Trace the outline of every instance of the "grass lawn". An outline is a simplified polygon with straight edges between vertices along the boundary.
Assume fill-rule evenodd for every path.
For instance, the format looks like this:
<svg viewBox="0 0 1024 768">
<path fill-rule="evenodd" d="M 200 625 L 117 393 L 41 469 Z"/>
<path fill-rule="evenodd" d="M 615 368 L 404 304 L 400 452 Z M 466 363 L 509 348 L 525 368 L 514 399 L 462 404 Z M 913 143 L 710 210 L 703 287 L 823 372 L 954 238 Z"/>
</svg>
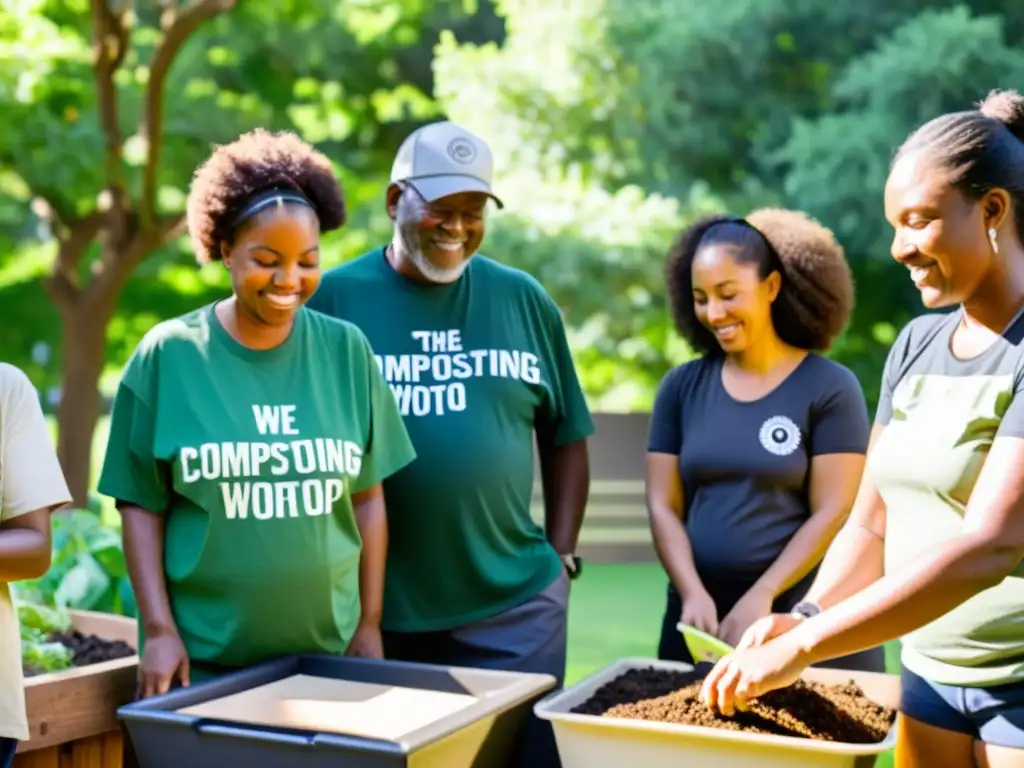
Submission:
<svg viewBox="0 0 1024 768">
<path fill-rule="evenodd" d="M 586 563 L 581 578 L 573 584 L 570 602 L 566 686 L 571 685 L 619 658 L 630 657 L 655 657 L 664 603 L 665 576 L 657 563 L 612 565 Z M 898 650 L 891 646 L 887 651 L 887 666 L 891 672 L 898 670 Z M 891 768 L 892 756 L 885 753 L 876 764 L 876 768 Z"/>
</svg>

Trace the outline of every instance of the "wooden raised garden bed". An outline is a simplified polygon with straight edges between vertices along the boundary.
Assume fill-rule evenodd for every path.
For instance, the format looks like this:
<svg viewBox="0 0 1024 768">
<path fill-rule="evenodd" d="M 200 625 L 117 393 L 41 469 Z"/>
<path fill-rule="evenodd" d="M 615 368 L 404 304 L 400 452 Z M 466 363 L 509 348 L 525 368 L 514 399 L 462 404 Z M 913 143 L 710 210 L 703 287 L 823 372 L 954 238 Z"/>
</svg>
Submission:
<svg viewBox="0 0 1024 768">
<path fill-rule="evenodd" d="M 14 762 L 15 768 L 119 768 L 131 762 L 125 759 L 121 728 L 116 715 L 118 707 L 133 701 L 136 683 L 138 655 L 91 664 L 49 674 L 35 675 L 26 678 L 26 698 L 31 740 L 21 744 Z M 74 630 L 86 636 L 94 636 L 109 641 L 121 641 L 137 649 L 136 621 L 122 616 L 82 611 L 71 611 Z"/>
</svg>

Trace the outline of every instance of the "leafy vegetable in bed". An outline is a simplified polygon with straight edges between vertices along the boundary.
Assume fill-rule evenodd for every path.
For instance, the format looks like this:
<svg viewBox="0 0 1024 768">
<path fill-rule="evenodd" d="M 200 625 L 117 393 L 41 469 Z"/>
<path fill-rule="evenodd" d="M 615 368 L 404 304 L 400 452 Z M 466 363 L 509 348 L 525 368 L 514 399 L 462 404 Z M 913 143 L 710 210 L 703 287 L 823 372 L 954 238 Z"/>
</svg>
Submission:
<svg viewBox="0 0 1024 768">
<path fill-rule="evenodd" d="M 46 673 L 67 669 L 73 666 L 73 651 L 62 643 L 51 641 L 51 637 L 56 633 L 71 631 L 72 625 L 69 614 L 62 609 L 18 601 L 17 609 L 20 626 L 22 661 L 24 666 Z"/>
<path fill-rule="evenodd" d="M 73 656 L 72 650 L 60 642 L 26 642 L 23 637 L 22 644 L 22 662 L 24 666 L 38 670 L 42 673 L 49 673 L 67 669 L 73 666 L 72 660 Z"/>
</svg>

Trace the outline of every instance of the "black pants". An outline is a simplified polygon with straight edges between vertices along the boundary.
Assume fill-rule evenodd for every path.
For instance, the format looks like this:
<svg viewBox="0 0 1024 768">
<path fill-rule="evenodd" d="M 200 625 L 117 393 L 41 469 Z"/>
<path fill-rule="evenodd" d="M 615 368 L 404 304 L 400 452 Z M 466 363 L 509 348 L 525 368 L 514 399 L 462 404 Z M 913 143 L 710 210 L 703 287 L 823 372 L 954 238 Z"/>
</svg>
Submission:
<svg viewBox="0 0 1024 768">
<path fill-rule="evenodd" d="M 677 627 L 682 613 L 682 600 L 677 590 L 670 583 L 667 590 L 666 608 L 663 617 L 658 652 L 658 659 L 695 664 Z M 720 622 L 754 584 L 756 579 L 706 577 L 701 573 L 702 580 L 715 604 Z M 862 671 L 885 672 L 884 647 L 880 646 L 869 650 L 827 661 L 814 666 Z M 817 573 L 813 571 L 800 582 L 775 599 L 772 610 L 777 613 L 787 613 L 802 600 Z"/>
<path fill-rule="evenodd" d="M 0 737 L 0 768 L 12 768 L 15 755 L 18 745 L 18 741 L 10 738 Z"/>
</svg>

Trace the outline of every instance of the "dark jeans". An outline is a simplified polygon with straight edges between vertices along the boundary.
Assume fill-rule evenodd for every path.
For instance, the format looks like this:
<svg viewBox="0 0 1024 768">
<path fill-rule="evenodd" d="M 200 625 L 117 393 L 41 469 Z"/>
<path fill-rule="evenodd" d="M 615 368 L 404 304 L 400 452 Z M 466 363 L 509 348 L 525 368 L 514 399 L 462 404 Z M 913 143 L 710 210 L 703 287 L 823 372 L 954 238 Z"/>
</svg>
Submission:
<svg viewBox="0 0 1024 768">
<path fill-rule="evenodd" d="M 556 691 L 563 685 L 566 660 L 567 628 L 567 607 L 570 588 L 568 576 L 563 572 L 556 580 L 538 595 L 522 604 L 489 619 L 452 630 L 417 633 L 383 632 L 385 658 L 411 662 L 482 668 L 530 673 L 550 674 L 556 678 Z M 551 723 L 534 716 L 531 710 L 522 738 L 518 740 L 516 753 L 508 757 L 508 768 L 561 768 Z"/>
<path fill-rule="evenodd" d="M 682 635 L 677 628 L 682 612 L 682 601 L 678 591 L 670 584 L 667 591 L 666 607 L 662 623 L 658 652 L 658 659 L 677 661 L 694 665 L 694 660 L 688 650 Z M 757 579 L 729 579 L 708 577 L 701 573 L 702 580 L 716 606 L 720 622 L 754 584 Z M 814 666 L 860 671 L 885 672 L 884 647 L 878 647 L 869 650 L 827 661 Z M 777 598 L 773 604 L 772 612 L 787 613 L 802 600 L 817 573 L 813 572 Z"/>
<path fill-rule="evenodd" d="M 18 741 L 14 739 L 0 737 L 0 768 L 12 768 L 15 755 L 18 745 Z"/>
</svg>

